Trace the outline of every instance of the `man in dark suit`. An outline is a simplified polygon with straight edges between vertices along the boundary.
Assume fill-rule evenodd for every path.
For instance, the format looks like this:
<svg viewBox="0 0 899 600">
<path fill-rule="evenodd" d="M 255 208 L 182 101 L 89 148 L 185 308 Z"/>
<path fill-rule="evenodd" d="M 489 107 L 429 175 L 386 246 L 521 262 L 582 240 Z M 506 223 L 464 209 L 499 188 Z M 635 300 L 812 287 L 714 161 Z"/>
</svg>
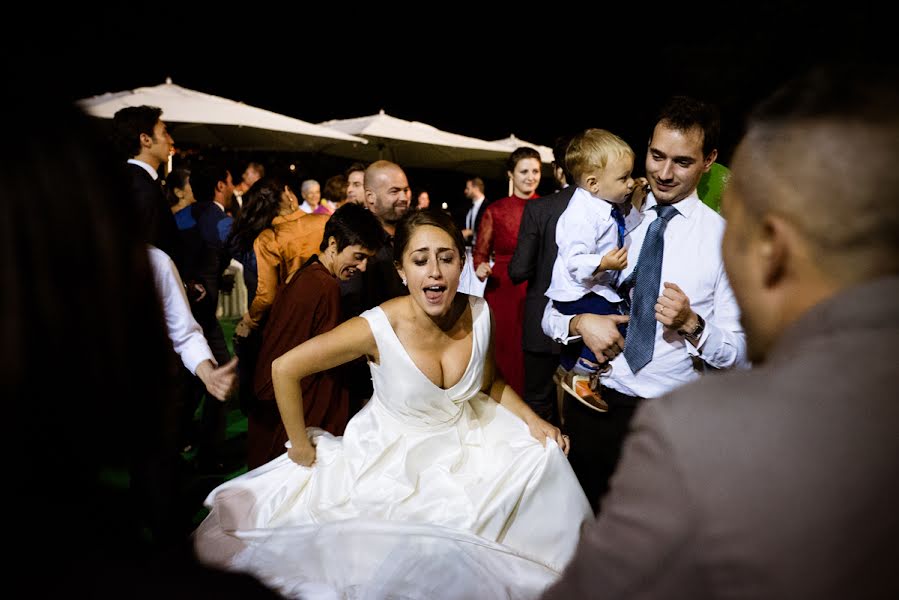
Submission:
<svg viewBox="0 0 899 600">
<path fill-rule="evenodd" d="M 740 308 L 754 370 L 715 374 L 640 405 L 598 520 L 584 529 L 576 555 L 545 598 L 899 598 L 899 404 L 896 397 L 895 355 L 899 337 L 899 204 L 894 197 L 899 181 L 899 72 L 894 67 L 822 68 L 787 84 L 756 109 L 733 159 L 733 176 L 725 192 L 723 207 L 727 222 L 722 245 L 725 268 Z"/>
<path fill-rule="evenodd" d="M 479 177 L 474 177 L 467 180 L 464 192 L 465 197 L 471 201 L 471 206 L 465 215 L 465 219 L 461 230 L 466 246 L 472 246 L 476 238 L 476 233 L 485 210 L 489 203 L 486 199 L 484 193 L 484 181 Z"/>
<path fill-rule="evenodd" d="M 564 154 L 570 137 L 565 137 L 558 140 L 553 150 L 555 159 L 553 166 L 554 173 L 559 172 L 555 180 L 563 187 L 556 193 L 528 202 L 525 206 L 519 231 L 517 245 L 508 268 L 510 279 L 516 284 L 528 281 L 525 303 L 525 321 L 523 325 L 522 345 L 524 352 L 525 380 L 524 399 L 535 412 L 550 423 L 558 424 L 560 415 L 556 415 L 555 404 L 556 393 L 553 375 L 559 364 L 560 345 L 543 333 L 541 322 L 547 302 L 545 295 L 551 281 L 553 265 L 557 257 L 556 226 L 559 218 L 566 208 L 575 190 L 576 186 L 566 186 L 566 181 L 570 178 L 564 165 Z"/>
<path fill-rule="evenodd" d="M 168 202 L 160 184 L 158 170 L 173 151 L 174 142 L 161 118 L 162 110 L 151 106 L 124 107 L 113 116 L 113 127 L 115 143 L 123 157 L 128 157 L 126 168 L 131 188 L 131 198 L 137 208 L 138 221 L 136 225 L 144 241 L 162 250 L 172 258 L 181 273 L 186 273 L 177 227 Z"/>
<path fill-rule="evenodd" d="M 228 363 L 230 356 L 221 326 L 216 315 L 222 274 L 230 261 L 222 240 L 230 229 L 226 224 L 233 219 L 227 213 L 233 200 L 234 185 L 230 171 L 218 165 L 208 164 L 192 170 L 191 175 L 191 186 L 197 201 L 195 208 L 197 226 L 202 242 L 201 254 L 197 262 L 197 274 L 206 289 L 206 296 L 193 307 L 195 317 L 202 328 L 217 363 L 222 366 Z M 198 462 L 203 470 L 221 471 L 225 468 L 221 454 L 225 436 L 225 410 L 222 402 L 207 394 L 204 405 L 198 453 Z M 194 402 L 194 407 L 205 390 L 198 387 Z"/>
</svg>

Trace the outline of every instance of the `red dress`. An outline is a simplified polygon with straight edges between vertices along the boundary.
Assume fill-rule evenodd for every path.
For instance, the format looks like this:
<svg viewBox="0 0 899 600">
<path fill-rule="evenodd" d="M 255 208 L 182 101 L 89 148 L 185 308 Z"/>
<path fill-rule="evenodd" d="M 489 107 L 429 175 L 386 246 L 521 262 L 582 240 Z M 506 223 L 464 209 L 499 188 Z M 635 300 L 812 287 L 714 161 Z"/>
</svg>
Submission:
<svg viewBox="0 0 899 600">
<path fill-rule="evenodd" d="M 485 210 L 477 234 L 477 242 L 473 252 L 473 266 L 476 270 L 480 263 L 488 261 L 493 251 L 495 263 L 492 268 L 492 274 L 488 280 L 484 296 L 492 310 L 496 325 L 495 352 L 497 365 L 504 378 L 519 395 L 523 397 L 524 371 L 522 345 L 522 330 L 526 289 L 526 283 L 514 285 L 508 275 L 508 266 L 517 244 L 519 228 L 525 205 L 531 199 L 524 199 L 513 195 L 490 204 Z"/>
</svg>

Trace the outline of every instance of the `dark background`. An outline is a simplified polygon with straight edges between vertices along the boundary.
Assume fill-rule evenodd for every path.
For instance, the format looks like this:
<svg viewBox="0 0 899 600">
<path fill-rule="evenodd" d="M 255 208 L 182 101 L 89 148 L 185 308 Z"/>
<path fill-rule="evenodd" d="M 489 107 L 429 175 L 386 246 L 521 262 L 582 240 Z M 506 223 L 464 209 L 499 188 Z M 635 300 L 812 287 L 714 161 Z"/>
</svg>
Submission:
<svg viewBox="0 0 899 600">
<path fill-rule="evenodd" d="M 246 4 L 226 15 L 223 5 L 189 10 L 180 5 L 131 6 L 99 10 L 76 7 L 53 9 L 48 15 L 10 16 L 6 24 L 17 23 L 23 42 L 4 44 L 3 60 L 19 75 L 69 100 L 162 83 L 169 77 L 180 86 L 221 96 L 312 122 L 368 115 L 381 109 L 398 118 L 422 121 L 445 130 L 484 139 L 497 139 L 511 135 L 551 147 L 557 136 L 599 126 L 620 134 L 642 157 L 655 111 L 670 94 L 689 94 L 718 104 L 723 115 L 719 162 L 728 165 L 750 107 L 790 77 L 815 64 L 837 60 L 856 63 L 896 63 L 894 26 L 872 2 L 854 2 L 828 7 L 812 3 L 789 1 L 738 4 L 678 3 L 627 5 L 506 5 L 420 4 L 405 6 L 385 4 L 319 6 Z M 302 176 L 313 176 L 322 183 L 350 162 L 316 155 L 269 155 L 230 153 L 225 156 L 237 178 L 248 160 L 257 159 L 280 168 L 296 163 Z M 433 201 L 462 205 L 465 173 L 409 170 L 412 188 L 428 187 Z M 506 195 L 506 181 L 488 179 L 487 196 L 493 198 Z M 551 177 L 544 177 L 539 192 L 552 192 Z M 634 171 L 643 171 L 640 158 Z"/>
</svg>

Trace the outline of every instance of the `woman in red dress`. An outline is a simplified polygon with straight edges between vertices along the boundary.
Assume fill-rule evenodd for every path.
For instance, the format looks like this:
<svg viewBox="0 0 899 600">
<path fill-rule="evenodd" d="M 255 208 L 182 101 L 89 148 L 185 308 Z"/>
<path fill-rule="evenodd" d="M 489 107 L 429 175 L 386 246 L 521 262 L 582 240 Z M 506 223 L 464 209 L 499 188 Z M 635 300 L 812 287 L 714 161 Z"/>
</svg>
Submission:
<svg viewBox="0 0 899 600">
<path fill-rule="evenodd" d="M 495 347 L 497 365 L 507 381 L 519 395 L 523 395 L 524 375 L 522 344 L 522 329 L 526 284 L 513 285 L 508 275 L 508 266 L 517 244 L 519 227 L 526 202 L 537 197 L 536 190 L 540 182 L 541 170 L 540 154 L 534 148 L 520 147 L 510 154 L 508 175 L 512 181 L 513 195 L 492 203 L 486 208 L 477 233 L 477 242 L 473 252 L 473 264 L 477 277 L 482 281 L 489 277 L 484 295 L 494 314 L 496 328 Z M 492 268 L 489 261 L 492 252 L 494 260 Z"/>
</svg>

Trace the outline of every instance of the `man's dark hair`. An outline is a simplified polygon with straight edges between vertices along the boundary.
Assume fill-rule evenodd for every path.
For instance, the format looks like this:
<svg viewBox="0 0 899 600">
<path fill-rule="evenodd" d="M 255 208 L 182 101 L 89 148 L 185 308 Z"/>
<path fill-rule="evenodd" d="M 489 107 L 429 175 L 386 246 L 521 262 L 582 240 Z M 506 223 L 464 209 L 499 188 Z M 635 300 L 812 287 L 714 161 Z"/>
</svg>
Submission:
<svg viewBox="0 0 899 600">
<path fill-rule="evenodd" d="M 114 114 L 113 121 L 113 139 L 116 150 L 127 159 L 137 156 L 141 152 L 140 134 L 146 134 L 153 138 L 156 123 L 161 119 L 162 109 L 152 106 L 144 106 L 128 107 L 121 109 Z"/>
<path fill-rule="evenodd" d="M 686 96 L 673 96 L 661 108 L 653 125 L 653 130 L 658 123 L 663 122 L 669 127 L 681 131 L 687 131 L 695 127 L 699 127 L 703 133 L 703 156 L 705 157 L 718 148 L 720 132 L 720 114 L 717 106 Z M 651 140 L 653 131 L 650 131 Z"/>
<path fill-rule="evenodd" d="M 222 165 L 215 163 L 205 163 L 200 166 L 195 168 L 191 172 L 191 187 L 195 197 L 198 202 L 210 202 L 213 200 L 216 187 L 219 181 L 225 182 L 230 171 Z"/>
<path fill-rule="evenodd" d="M 554 158 L 553 164 L 561 168 L 566 181 L 570 184 L 573 182 L 573 178 L 567 167 L 565 160 L 567 149 L 574 136 L 570 135 L 564 135 L 556 138 L 555 142 L 552 149 Z"/>
<path fill-rule="evenodd" d="M 360 171 L 364 173 L 367 168 L 367 164 L 360 162 L 354 162 L 344 171 L 344 175 L 347 179 L 351 173 L 355 172 Z"/>
</svg>

